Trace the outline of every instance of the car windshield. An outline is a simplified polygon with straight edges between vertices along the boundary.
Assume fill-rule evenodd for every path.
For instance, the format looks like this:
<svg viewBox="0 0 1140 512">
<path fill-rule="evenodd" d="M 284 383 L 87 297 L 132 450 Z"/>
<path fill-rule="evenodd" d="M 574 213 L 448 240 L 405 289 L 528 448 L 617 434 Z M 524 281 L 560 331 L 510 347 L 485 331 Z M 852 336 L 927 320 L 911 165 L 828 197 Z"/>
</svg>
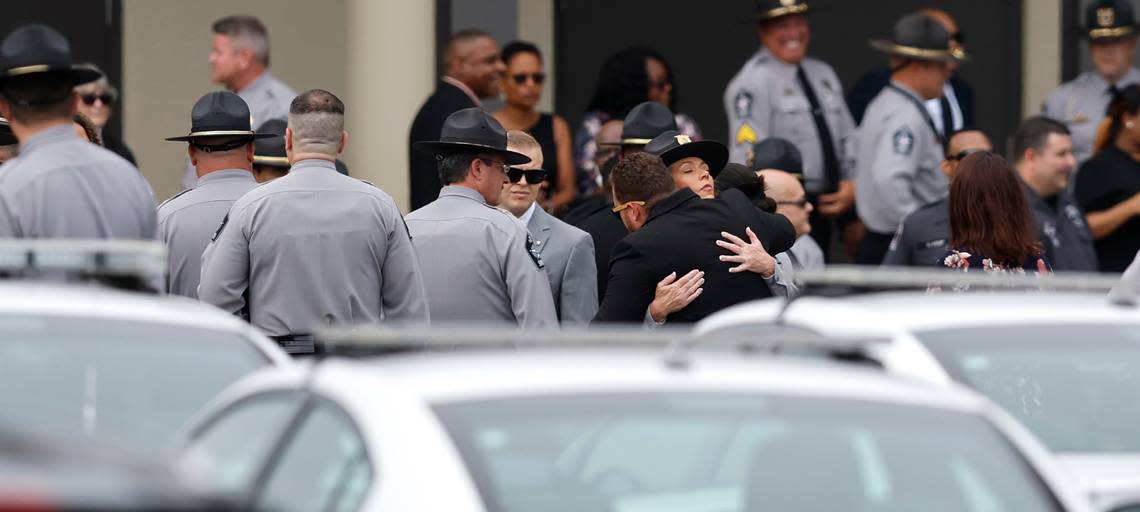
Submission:
<svg viewBox="0 0 1140 512">
<path fill-rule="evenodd" d="M 1058 510 L 1054 499 L 1007 441 L 981 417 L 938 409 L 846 400 L 737 393 L 648 393 L 555 395 L 437 404 L 435 410 L 458 447 L 490 511 L 739 512 L 779 510 L 942 511 L 985 511 Z"/>
<path fill-rule="evenodd" d="M 1140 325 L 1080 325 L 992 326 L 924 331 L 915 333 L 954 378 L 973 387 L 1003 407 L 1030 429 L 1054 451 L 1071 452 L 1140 452 L 1140 399 Z"/>
<path fill-rule="evenodd" d="M 165 447 L 183 423 L 227 385 L 244 375 L 270 363 L 267 358 L 240 335 L 224 331 L 154 323 L 102 319 L 0 316 L 0 423 L 35 431 L 47 431 L 65 435 L 80 434 L 110 444 L 146 450 Z"/>
</svg>

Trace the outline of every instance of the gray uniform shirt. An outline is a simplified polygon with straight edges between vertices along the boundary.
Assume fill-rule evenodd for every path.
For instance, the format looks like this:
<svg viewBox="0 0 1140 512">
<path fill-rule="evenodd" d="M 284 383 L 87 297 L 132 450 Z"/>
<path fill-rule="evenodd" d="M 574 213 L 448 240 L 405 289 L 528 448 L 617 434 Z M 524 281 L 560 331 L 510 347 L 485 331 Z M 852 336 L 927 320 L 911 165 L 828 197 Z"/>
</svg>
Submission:
<svg viewBox="0 0 1140 512">
<path fill-rule="evenodd" d="M 949 249 L 950 227 L 948 199 L 944 198 L 932 203 L 928 204 L 909 214 L 900 226 L 891 242 L 882 264 L 886 266 L 910 266 L 925 267 L 942 265 L 942 261 Z"/>
<path fill-rule="evenodd" d="M 250 322 L 270 336 L 308 334 L 321 326 L 393 321 L 428 322 L 429 312 L 418 262 L 397 206 L 389 195 L 371 184 L 339 174 L 331 161 L 305 160 L 295 163 L 287 175 L 257 187 L 237 200 L 204 252 L 199 298 L 233 314 L 247 311 Z"/>
<path fill-rule="evenodd" d="M 258 185 L 250 171 L 241 169 L 216 170 L 198 178 L 195 188 L 187 190 L 167 200 L 158 207 L 158 236 L 168 247 L 168 271 L 166 287 L 168 293 L 197 298 L 203 252 L 235 201 Z"/>
<path fill-rule="evenodd" d="M 1083 213 L 1069 191 L 1062 191 L 1052 202 L 1042 198 L 1032 189 L 1023 183 L 1023 188 L 1028 203 L 1033 214 L 1040 241 L 1044 247 L 1046 258 L 1054 271 L 1071 271 L 1094 272 L 1098 270 L 1099 263 L 1093 242 L 1093 238 Z"/>
<path fill-rule="evenodd" d="M 593 239 L 589 234 L 550 215 L 540 208 L 535 208 L 527 226 L 533 239 L 534 247 L 544 263 L 559 319 L 563 325 L 588 325 L 596 314 L 599 306 L 597 286 L 597 272 L 595 260 Z"/>
<path fill-rule="evenodd" d="M 22 143 L 19 156 L 5 163 L 0 172 L 0 238 L 23 238 L 154 239 L 156 228 L 155 201 L 151 188 L 136 168 L 114 153 L 77 136 L 71 123 L 43 130 Z"/>
<path fill-rule="evenodd" d="M 806 191 L 813 193 L 824 191 L 827 184 L 821 140 L 813 118 L 811 106 L 796 77 L 796 66 L 779 60 L 766 49 L 762 49 L 745 63 L 726 88 L 723 100 L 729 123 L 730 145 L 730 161 L 747 165 L 754 142 L 771 137 L 784 138 L 794 144 L 802 154 Z M 808 57 L 801 63 L 824 112 L 839 162 L 841 179 L 848 178 L 853 167 L 855 124 L 845 102 L 840 81 L 831 66 L 821 61 Z"/>
<path fill-rule="evenodd" d="M 1112 96 L 1109 91 L 1111 84 L 1095 71 L 1083 73 L 1073 80 L 1063 84 L 1047 96 L 1042 105 L 1041 114 L 1064 123 L 1071 130 L 1074 155 L 1079 163 L 1090 157 L 1097 128 L 1104 117 Z M 1132 67 L 1117 84 L 1118 89 L 1128 85 L 1140 83 L 1140 71 Z"/>
<path fill-rule="evenodd" d="M 948 190 L 948 180 L 939 168 L 943 158 L 941 144 L 926 117 L 926 111 L 918 94 L 898 82 L 892 81 L 893 87 L 885 87 L 868 106 L 864 119 L 857 132 L 856 207 L 858 215 L 870 230 L 882 234 L 894 233 L 907 215 L 919 207 L 944 197 Z"/>
<path fill-rule="evenodd" d="M 450 185 L 442 188 L 437 200 L 407 215 L 406 220 L 422 266 L 426 270 L 424 279 L 434 319 L 445 322 L 510 322 L 526 328 L 556 326 L 557 318 L 548 278 L 538 263 L 538 257 L 529 251 L 527 233 L 521 222 L 508 212 L 488 205 L 478 191 L 462 186 Z"/>
<path fill-rule="evenodd" d="M 290 105 L 297 93 L 285 83 L 273 75 L 271 71 L 267 70 L 248 86 L 240 91 L 235 91 L 246 103 L 250 111 L 252 129 L 256 130 L 264 122 L 273 119 L 287 119 Z M 196 172 L 193 166 L 188 163 L 183 177 L 182 184 L 184 188 L 193 188 L 197 180 Z"/>
<path fill-rule="evenodd" d="M 798 237 L 790 250 L 783 254 L 787 254 L 794 269 L 822 270 L 825 266 L 825 258 L 822 249 L 812 237 L 807 235 L 803 235 Z"/>
</svg>

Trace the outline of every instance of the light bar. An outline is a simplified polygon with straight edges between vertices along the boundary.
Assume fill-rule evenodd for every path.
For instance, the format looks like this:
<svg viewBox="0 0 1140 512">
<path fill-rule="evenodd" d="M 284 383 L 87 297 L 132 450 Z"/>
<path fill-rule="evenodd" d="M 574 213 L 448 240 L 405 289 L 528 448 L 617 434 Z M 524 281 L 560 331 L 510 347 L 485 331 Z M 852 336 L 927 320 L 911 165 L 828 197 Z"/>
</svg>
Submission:
<svg viewBox="0 0 1140 512">
<path fill-rule="evenodd" d="M 1120 282 L 1120 275 L 1114 274 L 1064 272 L 1041 276 L 1036 275 L 1036 271 L 1029 271 L 1024 275 L 1008 273 L 986 273 L 979 269 L 969 272 L 964 272 L 938 268 L 922 269 L 907 267 L 879 267 L 852 265 L 830 265 L 822 270 L 796 270 L 795 279 L 808 285 L 822 285 L 873 288 L 916 288 L 941 287 L 949 291 L 956 286 L 966 286 L 984 289 L 1108 292 Z"/>
<path fill-rule="evenodd" d="M 83 240 L 61 239 L 44 240 L 0 239 L 0 272 L 22 275 L 40 272 L 69 274 L 129 277 L 150 277 L 164 275 L 167 267 L 167 249 L 162 243 L 155 241 L 123 240 Z"/>
</svg>

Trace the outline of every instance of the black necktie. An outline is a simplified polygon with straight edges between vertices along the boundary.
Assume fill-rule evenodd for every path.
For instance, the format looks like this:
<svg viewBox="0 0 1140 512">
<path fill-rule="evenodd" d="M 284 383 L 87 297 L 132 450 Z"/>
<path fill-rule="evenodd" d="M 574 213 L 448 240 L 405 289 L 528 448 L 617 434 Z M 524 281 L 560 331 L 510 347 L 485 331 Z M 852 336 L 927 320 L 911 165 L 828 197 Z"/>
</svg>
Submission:
<svg viewBox="0 0 1140 512">
<path fill-rule="evenodd" d="M 823 189 L 826 193 L 836 191 L 839 181 L 839 164 L 832 136 L 816 94 L 807 78 L 802 66 L 797 66 L 797 79 L 811 106 L 813 119 L 819 136 L 823 157 L 826 182 Z"/>
<path fill-rule="evenodd" d="M 1120 91 L 1115 84 L 1110 84 L 1110 85 L 1107 90 L 1107 91 L 1110 96 L 1110 101 L 1116 97 L 1119 93 Z"/>
<path fill-rule="evenodd" d="M 940 98 L 940 102 L 942 113 L 941 114 L 943 140 L 949 141 L 949 136 L 954 132 L 953 114 L 950 103 L 945 94 Z"/>
</svg>

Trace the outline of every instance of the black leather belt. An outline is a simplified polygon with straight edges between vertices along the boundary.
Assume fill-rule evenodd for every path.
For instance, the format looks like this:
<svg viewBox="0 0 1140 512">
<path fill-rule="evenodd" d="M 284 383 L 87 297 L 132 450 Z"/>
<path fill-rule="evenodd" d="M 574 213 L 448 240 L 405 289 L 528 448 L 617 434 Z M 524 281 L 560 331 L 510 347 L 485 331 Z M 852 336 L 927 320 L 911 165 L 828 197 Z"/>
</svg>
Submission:
<svg viewBox="0 0 1140 512">
<path fill-rule="evenodd" d="M 289 334 L 291 335 L 274 336 L 270 336 L 285 352 L 294 355 L 305 355 L 317 353 L 317 347 L 314 336 L 309 334 Z"/>
</svg>

